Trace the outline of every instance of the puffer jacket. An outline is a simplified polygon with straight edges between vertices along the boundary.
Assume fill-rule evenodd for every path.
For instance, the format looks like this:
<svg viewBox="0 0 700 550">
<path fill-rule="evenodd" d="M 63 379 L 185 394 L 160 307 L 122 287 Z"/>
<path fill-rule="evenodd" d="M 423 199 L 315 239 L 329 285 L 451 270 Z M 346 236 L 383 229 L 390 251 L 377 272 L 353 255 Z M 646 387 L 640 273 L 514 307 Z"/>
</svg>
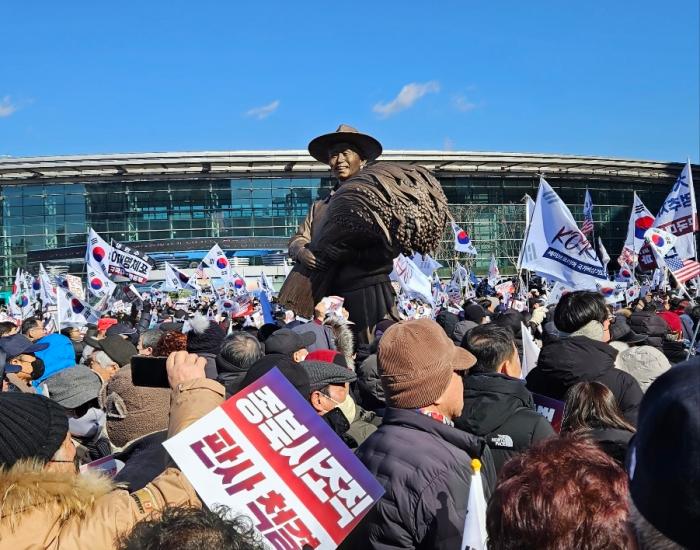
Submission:
<svg viewBox="0 0 700 550">
<path fill-rule="evenodd" d="M 548 419 L 536 412 L 531 393 L 527 390 L 523 381 L 498 373 L 480 373 L 464 376 L 464 408 L 461 416 L 455 420 L 455 426 L 467 432 L 484 438 L 491 449 L 497 474 L 506 461 L 525 450 L 538 441 L 556 435 Z"/>
<path fill-rule="evenodd" d="M 607 386 L 614 394 L 621 411 L 627 420 L 635 426 L 639 406 L 643 395 L 639 384 L 633 376 L 615 367 L 615 361 L 618 351 L 607 344 L 582 336 L 573 336 L 545 345 L 541 350 L 537 365 L 526 377 L 527 390 L 563 401 L 569 388 L 581 381 L 597 381 Z"/>
<path fill-rule="evenodd" d="M 482 463 L 481 473 L 487 501 L 495 484 L 495 472 L 490 451 L 484 440 L 412 410 L 387 408 L 382 424 L 355 453 L 385 490 L 385 494 L 352 532 L 340 548 L 387 549 L 447 549 L 460 548 L 472 475 L 471 459 L 478 458 Z"/>
<path fill-rule="evenodd" d="M 648 311 L 634 311 L 630 317 L 629 322 L 629 326 L 634 332 L 648 335 L 647 343 L 663 352 L 663 343 L 670 330 L 665 320 L 654 312 Z"/>
<path fill-rule="evenodd" d="M 226 398 L 230 397 L 236 393 L 241 389 L 241 385 L 248 371 L 248 368 L 244 368 L 234 364 L 225 359 L 220 353 L 215 360 L 218 374 L 217 377 L 217 381 L 225 386 L 226 390 Z"/>
<path fill-rule="evenodd" d="M 375 411 L 384 409 L 386 406 L 384 392 L 380 377 L 378 371 L 377 354 L 373 353 L 364 360 L 357 368 L 357 386 L 361 399 L 360 403 L 365 409 Z"/>
<path fill-rule="evenodd" d="M 197 506 L 201 504 L 193 488 L 180 471 L 170 468 L 140 490 L 133 493 L 115 487 L 111 481 L 93 472 L 78 475 L 68 472 L 53 472 L 34 462 L 20 461 L 7 470 L 0 469 L 0 548 L 23 549 L 97 550 L 114 548 L 117 537 L 128 533 L 136 523 L 168 505 L 177 506 Z M 169 435 L 175 435 L 205 414 L 217 407 L 223 400 L 224 388 L 214 381 L 203 379 L 187 381 L 173 391 Z"/>
</svg>

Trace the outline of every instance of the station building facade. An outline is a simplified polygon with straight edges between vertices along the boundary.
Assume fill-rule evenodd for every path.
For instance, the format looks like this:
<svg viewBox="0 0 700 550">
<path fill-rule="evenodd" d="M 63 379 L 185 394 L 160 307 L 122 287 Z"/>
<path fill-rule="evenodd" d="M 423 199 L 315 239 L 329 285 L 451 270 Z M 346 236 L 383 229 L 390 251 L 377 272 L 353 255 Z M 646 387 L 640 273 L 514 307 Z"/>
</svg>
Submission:
<svg viewBox="0 0 700 550">
<path fill-rule="evenodd" d="M 327 166 L 318 163 L 304 151 L 233 151 L 225 152 L 163 153 L 18 158 L 0 158 L 0 287 L 10 288 L 17 266 L 38 267 L 39 263 L 80 274 L 88 228 L 92 228 L 105 238 L 131 244 L 160 262 L 168 259 L 180 267 L 192 267 L 215 242 L 244 264 L 278 263 L 285 254 L 287 240 L 305 216 L 312 202 L 328 194 L 333 184 Z M 430 151 L 386 151 L 379 160 L 422 165 L 432 170 L 440 180 L 455 220 L 469 231 L 480 255 L 473 262 L 476 273 L 485 272 L 492 253 L 498 260 L 501 273 L 513 273 L 525 225 L 524 195 L 536 196 L 540 175 L 544 176 L 580 221 L 585 190 L 589 189 L 593 199 L 596 237 L 600 236 L 611 257 L 616 258 L 625 239 L 633 192 L 637 192 L 650 210 L 656 213 L 682 168 L 682 163 L 587 157 L 528 154 Z M 452 232 L 446 227 L 443 244 L 435 256 L 447 264 L 457 259 L 451 245 Z M 697 179 L 698 167 L 693 167 Z"/>
</svg>

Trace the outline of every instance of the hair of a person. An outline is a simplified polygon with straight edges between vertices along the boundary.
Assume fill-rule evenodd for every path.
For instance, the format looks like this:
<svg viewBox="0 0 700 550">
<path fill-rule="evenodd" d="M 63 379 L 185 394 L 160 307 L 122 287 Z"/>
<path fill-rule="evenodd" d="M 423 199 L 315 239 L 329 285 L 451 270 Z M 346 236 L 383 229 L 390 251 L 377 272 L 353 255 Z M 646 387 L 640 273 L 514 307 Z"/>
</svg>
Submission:
<svg viewBox="0 0 700 550">
<path fill-rule="evenodd" d="M 509 328 L 490 323 L 485 325 L 479 325 L 470 330 L 465 336 L 461 346 L 474 355 L 477 360 L 476 364 L 469 370 L 469 374 L 488 373 L 496 372 L 502 363 L 512 357 L 515 352 L 513 331 Z"/>
<path fill-rule="evenodd" d="M 559 550 L 563 548 L 579 548 L 617 550 L 625 550 L 633 546 L 632 534 L 627 523 L 628 515 L 627 476 L 623 469 L 593 442 L 583 438 L 565 437 L 546 439 L 505 463 L 499 475 L 499 480 L 487 507 L 486 522 L 488 537 L 487 546 L 489 550 Z"/>
<path fill-rule="evenodd" d="M 187 347 L 187 336 L 181 332 L 175 331 L 167 331 L 161 337 L 153 351 L 153 355 L 159 357 L 168 357 L 172 352 L 181 351 L 186 351 Z"/>
<path fill-rule="evenodd" d="M 234 332 L 223 341 L 220 351 L 220 356 L 228 362 L 241 368 L 247 370 L 258 360 L 264 355 L 262 345 L 255 336 L 246 332 Z"/>
<path fill-rule="evenodd" d="M 614 395 L 610 389 L 602 383 L 594 381 L 590 382 L 583 381 L 574 385 L 567 391 L 561 432 L 576 432 L 599 428 L 613 428 L 635 432 L 634 426 L 624 419 Z"/>
<path fill-rule="evenodd" d="M 164 332 L 158 329 L 151 329 L 147 330 L 141 334 L 141 344 L 143 348 L 152 348 L 154 351 L 158 344 L 164 334 Z"/>
<path fill-rule="evenodd" d="M 634 532 L 637 544 L 637 550 L 684 550 L 685 547 L 671 540 L 655 528 L 652 524 L 648 522 L 635 506 L 631 498 L 629 500 L 629 521 Z"/>
<path fill-rule="evenodd" d="M 151 516 L 137 523 L 131 532 L 119 539 L 118 544 L 119 550 L 264 550 L 265 547 L 259 535 L 254 531 L 252 521 L 246 516 L 232 516 L 228 508 L 220 506 L 210 510 L 206 507 L 177 507 L 171 506 L 164 509 L 160 517 L 156 518 Z"/>
<path fill-rule="evenodd" d="M 11 322 L 7 321 L 5 322 L 0 322 L 0 337 L 4 336 L 8 334 L 14 329 L 16 328 L 15 324 Z"/>
<path fill-rule="evenodd" d="M 554 312 L 554 322 L 557 329 L 566 333 L 572 333 L 578 330 L 591 321 L 597 321 L 602 323 L 608 318 L 608 310 L 606 306 L 604 297 L 599 292 L 587 291 L 575 291 L 563 295 L 557 305 Z"/>
<path fill-rule="evenodd" d="M 657 312 L 659 309 L 656 303 L 652 301 L 649 301 L 651 302 L 645 304 L 643 308 L 643 311 L 648 312 Z"/>
<path fill-rule="evenodd" d="M 64 328 L 60 330 L 60 334 L 61 334 L 69 338 L 70 338 L 70 335 L 73 331 L 78 330 L 77 327 L 70 326 L 68 327 L 64 327 Z"/>
<path fill-rule="evenodd" d="M 31 316 L 26 319 L 22 322 L 21 329 L 21 334 L 27 334 L 31 329 L 36 327 L 39 323 L 39 319 L 35 316 Z"/>
<path fill-rule="evenodd" d="M 105 351 L 101 350 L 96 352 L 94 356 L 95 361 L 96 361 L 103 367 L 108 367 L 116 363 L 112 358 L 111 359 Z"/>
</svg>

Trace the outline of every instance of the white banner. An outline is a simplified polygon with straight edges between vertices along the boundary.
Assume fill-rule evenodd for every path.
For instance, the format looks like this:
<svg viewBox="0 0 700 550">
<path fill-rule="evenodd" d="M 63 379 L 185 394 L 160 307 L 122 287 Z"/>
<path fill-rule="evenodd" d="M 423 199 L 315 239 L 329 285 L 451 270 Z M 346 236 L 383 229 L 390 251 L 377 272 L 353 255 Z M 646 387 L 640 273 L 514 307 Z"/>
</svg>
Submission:
<svg viewBox="0 0 700 550">
<path fill-rule="evenodd" d="M 394 268 L 392 274 L 393 278 L 399 282 L 403 291 L 410 297 L 416 296 L 422 299 L 425 303 L 433 304 L 432 287 L 430 279 L 422 273 L 418 267 L 408 258 L 401 254 L 393 260 Z"/>
<path fill-rule="evenodd" d="M 542 276 L 546 276 L 578 289 L 594 289 L 596 281 L 607 281 L 605 271 L 595 251 L 585 236 L 580 231 L 569 210 L 547 182 L 541 178 L 533 217 L 524 247 L 522 267 L 533 271 Z"/>
</svg>

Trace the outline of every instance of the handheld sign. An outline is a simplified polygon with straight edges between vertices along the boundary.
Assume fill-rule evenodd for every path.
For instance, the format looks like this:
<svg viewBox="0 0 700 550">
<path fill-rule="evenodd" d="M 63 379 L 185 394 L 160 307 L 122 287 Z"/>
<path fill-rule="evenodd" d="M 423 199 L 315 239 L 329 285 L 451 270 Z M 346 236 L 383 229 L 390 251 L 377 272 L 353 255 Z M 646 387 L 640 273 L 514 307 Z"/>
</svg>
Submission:
<svg viewBox="0 0 700 550">
<path fill-rule="evenodd" d="M 257 531 L 263 535 L 272 548 L 302 548 L 305 544 L 315 548 L 335 548 L 345 538 L 383 493 L 383 489 L 350 450 L 280 372 L 275 368 L 180 433 L 165 442 L 164 446 L 208 506 L 223 504 L 233 511 L 250 517 Z"/>
<path fill-rule="evenodd" d="M 563 418 L 565 402 L 558 400 L 536 393 L 532 393 L 533 399 L 538 413 L 548 419 L 556 433 L 560 433 Z"/>
</svg>

